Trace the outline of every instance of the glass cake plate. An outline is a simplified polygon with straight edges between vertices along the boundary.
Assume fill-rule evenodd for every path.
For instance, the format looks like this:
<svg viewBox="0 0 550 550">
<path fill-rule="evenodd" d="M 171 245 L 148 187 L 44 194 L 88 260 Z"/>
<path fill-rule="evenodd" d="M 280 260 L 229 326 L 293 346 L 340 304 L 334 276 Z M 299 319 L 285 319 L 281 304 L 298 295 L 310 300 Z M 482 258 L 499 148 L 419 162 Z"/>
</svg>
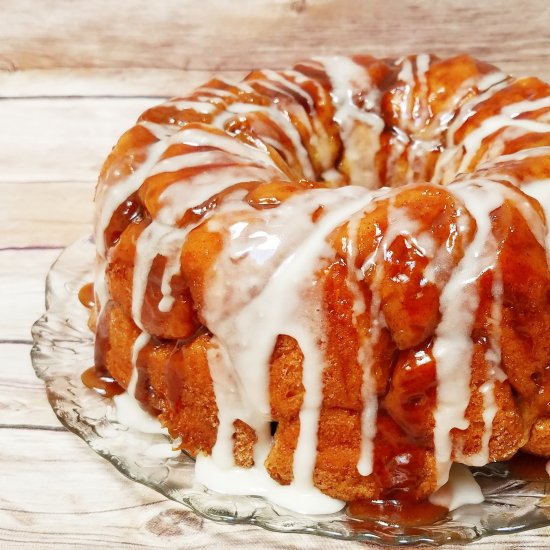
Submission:
<svg viewBox="0 0 550 550">
<path fill-rule="evenodd" d="M 434 524 L 418 527 L 405 527 L 382 521 L 351 518 L 343 511 L 333 515 L 311 516 L 289 511 L 257 496 L 233 496 L 216 493 L 197 483 L 194 478 L 194 460 L 184 453 L 168 458 L 157 450 L 170 444 L 168 438 L 160 434 L 146 434 L 135 431 L 114 421 L 112 402 L 84 386 L 80 378 L 81 373 L 93 364 L 93 335 L 87 325 L 88 312 L 78 301 L 78 290 L 92 279 L 95 247 L 91 238 L 84 238 L 71 245 L 62 253 L 49 272 L 46 283 L 46 312 L 33 326 L 32 360 L 37 376 L 45 382 L 48 399 L 57 416 L 66 427 L 86 441 L 93 450 L 113 464 L 118 470 L 131 479 L 148 486 L 208 519 L 230 523 L 247 523 L 283 533 L 307 533 L 321 536 L 389 545 L 439 545 L 447 543 L 465 543 L 497 533 L 509 533 L 550 525 L 550 480 L 527 481 L 513 476 L 506 462 L 472 470 L 486 498 L 482 504 L 462 506 Z"/>
</svg>

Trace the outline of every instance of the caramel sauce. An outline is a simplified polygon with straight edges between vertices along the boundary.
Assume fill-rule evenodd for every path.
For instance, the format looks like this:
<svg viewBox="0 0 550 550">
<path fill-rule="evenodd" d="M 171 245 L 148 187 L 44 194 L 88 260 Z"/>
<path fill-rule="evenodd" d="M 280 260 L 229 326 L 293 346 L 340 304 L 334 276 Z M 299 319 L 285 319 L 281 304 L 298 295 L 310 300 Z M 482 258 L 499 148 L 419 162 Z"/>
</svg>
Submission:
<svg viewBox="0 0 550 550">
<path fill-rule="evenodd" d="M 78 298 L 81 304 L 85 307 L 89 309 L 93 308 L 95 303 L 94 290 L 94 286 L 91 282 L 84 285 L 80 290 L 78 294 Z"/>
<path fill-rule="evenodd" d="M 242 182 L 228 187 L 222 191 L 213 195 L 202 203 L 186 211 L 182 217 L 178 222 L 178 227 L 184 227 L 193 223 L 197 223 L 206 216 L 208 212 L 217 208 L 219 204 L 223 202 L 226 198 L 239 189 L 243 189 L 248 191 L 254 188 L 257 184 L 257 182 Z"/>
<path fill-rule="evenodd" d="M 316 183 L 302 182 L 298 184 L 290 184 L 286 182 L 275 181 L 267 183 L 252 181 L 248 181 L 232 185 L 221 191 L 213 195 L 208 199 L 202 203 L 186 211 L 182 218 L 178 222 L 178 227 L 184 227 L 193 223 L 197 223 L 206 216 L 207 213 L 215 209 L 236 191 L 241 190 L 247 191 L 245 199 L 249 205 L 258 210 L 273 208 L 277 207 L 295 193 L 308 188 L 323 187 Z"/>
<path fill-rule="evenodd" d="M 104 368 L 93 366 L 84 371 L 81 376 L 81 379 L 85 386 L 95 391 L 102 396 L 109 398 L 121 394 L 125 391 Z"/>
<path fill-rule="evenodd" d="M 324 212 L 325 209 L 323 205 L 320 205 L 313 213 L 311 217 L 313 223 L 316 223 L 321 216 Z"/>
<path fill-rule="evenodd" d="M 138 362 L 136 366 L 138 373 L 138 378 L 135 393 L 135 397 L 141 407 L 152 416 L 158 416 L 161 412 L 161 404 L 158 396 L 153 386 L 152 387 L 150 376 L 146 366 L 146 362 L 138 356 Z"/>
<path fill-rule="evenodd" d="M 546 469 L 548 458 L 517 452 L 508 462 L 508 467 L 510 472 L 513 477 L 527 481 L 549 481 L 550 477 Z"/>
<path fill-rule="evenodd" d="M 434 524 L 436 522 L 445 518 L 448 513 L 447 508 L 432 504 L 428 501 L 411 502 L 395 500 L 375 500 L 371 501 L 363 500 L 357 500 L 349 503 L 347 507 L 347 515 L 357 519 L 378 521 L 403 527 L 411 527 Z"/>
<path fill-rule="evenodd" d="M 112 217 L 104 233 L 106 247 L 110 248 L 116 244 L 120 239 L 120 237 L 126 227 L 131 223 L 138 223 L 144 218 L 145 214 L 137 192 L 135 192 L 119 205 Z"/>
</svg>

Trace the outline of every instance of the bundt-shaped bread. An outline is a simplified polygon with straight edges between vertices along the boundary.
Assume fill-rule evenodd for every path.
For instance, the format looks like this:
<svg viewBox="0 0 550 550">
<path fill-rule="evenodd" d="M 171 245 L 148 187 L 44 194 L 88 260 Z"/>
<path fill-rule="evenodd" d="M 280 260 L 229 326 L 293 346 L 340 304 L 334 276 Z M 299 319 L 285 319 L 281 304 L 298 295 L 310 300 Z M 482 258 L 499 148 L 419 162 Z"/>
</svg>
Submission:
<svg viewBox="0 0 550 550">
<path fill-rule="evenodd" d="M 119 141 L 102 169 L 96 195 L 96 363 L 160 420 L 183 449 L 231 476 L 237 467 L 265 471 L 278 483 L 348 501 L 363 499 L 423 500 L 447 481 L 451 464 L 480 465 L 509 458 L 520 449 L 550 457 L 550 284 L 547 216 L 550 210 L 550 86 L 535 78 L 514 78 L 465 55 L 444 60 L 420 54 L 391 61 L 364 56 L 320 58 L 298 64 L 292 70 L 252 72 L 239 84 L 215 78 L 189 95 L 148 110 Z"/>
</svg>

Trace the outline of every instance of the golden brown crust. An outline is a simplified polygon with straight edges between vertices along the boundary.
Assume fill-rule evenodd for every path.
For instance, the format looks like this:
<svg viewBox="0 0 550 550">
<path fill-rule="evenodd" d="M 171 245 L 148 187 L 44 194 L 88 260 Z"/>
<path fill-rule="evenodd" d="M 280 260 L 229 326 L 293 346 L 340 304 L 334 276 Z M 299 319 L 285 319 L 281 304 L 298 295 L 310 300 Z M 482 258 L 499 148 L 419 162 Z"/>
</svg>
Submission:
<svg viewBox="0 0 550 550">
<path fill-rule="evenodd" d="M 240 88 L 217 79 L 181 101 L 206 101 L 214 107 L 208 113 L 167 105 L 146 111 L 140 120 L 201 131 L 256 146 L 260 141 L 280 176 L 268 181 L 244 181 L 229 187 L 179 216 L 174 225 L 190 229 L 179 255 L 180 271 L 169 280 L 174 304 L 168 312 L 159 311 L 166 258 L 160 253 L 153 258 L 145 287 L 141 323 L 152 339 L 138 355 L 138 399 L 160 414 L 160 419 L 189 454 L 210 453 L 216 442 L 219 418 L 208 358 L 212 336 L 204 325 L 205 293 L 213 278 L 230 223 L 250 220 L 264 208 L 276 208 L 297 193 L 336 184 L 306 181 L 299 145 L 303 146 L 317 180 L 326 170 L 339 169 L 344 183 L 362 173 L 367 186 L 410 184 L 379 200 L 352 225 L 344 222 L 328 238 L 332 251 L 318 268 L 320 344 L 325 360 L 314 482 L 325 494 L 346 500 L 373 498 L 425 499 L 436 487 L 433 434 L 438 382 L 433 346 L 441 316 L 440 295 L 478 232 L 474 217 L 459 197 L 448 188 L 422 183 L 436 177 L 436 164 L 445 145 L 459 144 L 505 106 L 550 96 L 550 86 L 534 78 L 514 79 L 502 75 L 503 87 L 478 103 L 450 139 L 445 132 L 461 106 L 480 95 L 479 82 L 496 70 L 465 55 L 442 61 L 432 55 L 425 79 L 408 80 L 401 72 L 406 61 L 417 71 L 417 56 L 399 62 L 355 55 L 354 62 L 365 69 L 380 98 L 381 134 L 357 121 L 349 127 L 345 143 L 334 119 L 336 110 L 326 69 L 312 61 L 274 79 L 265 71 L 252 72 Z M 465 414 L 468 428 L 452 430 L 455 461 L 481 453 L 487 428 L 484 416 L 486 381 L 494 376 L 491 341 L 500 341 L 503 377 L 494 379 L 492 392 L 496 406 L 489 443 L 489 460 L 506 460 L 519 449 L 550 457 L 550 339 L 550 277 L 546 253 L 525 216 L 525 204 L 544 221 L 541 205 L 510 185 L 550 178 L 550 154 L 496 161 L 490 165 L 479 165 L 500 155 L 550 145 L 550 132 L 527 132 L 516 137 L 501 130 L 486 135 L 464 169 L 510 187 L 511 196 L 489 215 L 497 244 L 496 262 L 474 282 L 479 298 L 472 330 L 471 395 Z M 151 223 L 157 223 L 165 192 L 173 183 L 195 176 L 206 168 L 194 166 L 153 174 L 114 213 L 103 235 L 107 247 L 106 276 L 110 298 L 97 322 L 96 363 L 105 367 L 125 389 L 130 381 L 132 348 L 140 331 L 132 319 L 132 295 L 137 241 Z M 300 412 L 304 398 L 302 375 L 304 355 L 296 339 L 281 333 L 275 343 L 269 367 L 269 401 L 275 434 L 264 467 L 283 486 L 293 481 L 293 459 L 300 432 Z M 155 137 L 140 125 L 124 134 L 103 168 L 101 192 L 138 168 Z M 373 474 L 366 477 L 359 474 L 364 365 L 370 364 L 378 408 Z M 250 103 L 266 108 L 276 102 L 300 137 L 298 145 L 263 110 L 226 118 L 223 128 L 214 128 L 211 121 L 231 104 Z M 222 159 L 207 168 L 213 172 L 225 166 L 256 166 L 212 146 L 173 142 L 163 153 L 162 160 L 216 149 Z M 234 421 L 235 464 L 251 468 L 257 435 L 245 421 Z M 251 210 L 218 214 L 218 207 L 238 194 Z M 466 153 L 459 148 L 435 183 L 446 181 L 447 172 L 454 176 Z M 429 240 L 438 251 L 438 267 L 431 278 L 426 276 L 432 257 L 418 244 Z M 502 285 L 502 319 L 494 318 L 495 286 Z M 395 215 L 407 221 L 407 231 L 391 235 Z M 525 112 L 519 116 L 531 120 L 548 113 L 550 107 Z M 351 153 L 359 148 L 376 153 L 358 159 Z M 353 310 L 358 295 L 365 304 L 362 313 Z M 372 315 L 379 299 L 382 322 Z M 362 108 L 369 98 L 358 97 L 355 105 Z M 359 361 L 361 348 L 370 354 Z M 301 87 L 311 101 L 295 90 Z"/>
<path fill-rule="evenodd" d="M 130 381 L 132 370 L 131 356 L 133 346 L 140 332 L 138 328 L 115 301 L 109 301 L 103 308 L 97 326 L 95 348 L 95 366 L 106 369 L 123 388 L 127 388 Z"/>
</svg>

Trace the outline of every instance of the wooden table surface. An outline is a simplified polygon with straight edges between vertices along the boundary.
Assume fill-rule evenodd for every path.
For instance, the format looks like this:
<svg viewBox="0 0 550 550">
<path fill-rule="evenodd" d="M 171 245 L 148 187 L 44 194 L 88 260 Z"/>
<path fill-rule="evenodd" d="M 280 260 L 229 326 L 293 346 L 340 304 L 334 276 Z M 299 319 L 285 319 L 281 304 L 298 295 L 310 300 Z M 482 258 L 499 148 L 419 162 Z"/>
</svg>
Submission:
<svg viewBox="0 0 550 550">
<path fill-rule="evenodd" d="M 132 1 L 128 0 L 64 1 L 0 0 L 0 499 L 0 548 L 34 547 L 206 548 L 215 543 L 229 549 L 248 548 L 365 549 L 367 545 L 296 535 L 282 535 L 247 526 L 226 526 L 203 520 L 151 490 L 126 479 L 59 423 L 47 403 L 43 385 L 35 376 L 29 360 L 31 323 L 44 311 L 44 280 L 50 265 L 66 245 L 91 231 L 93 189 L 99 168 L 116 139 L 144 109 L 166 97 L 186 92 L 216 73 L 235 77 L 254 67 L 283 68 L 308 55 L 360 52 L 383 56 L 429 51 L 442 55 L 466 51 L 515 74 L 530 74 L 550 79 L 550 3 L 546 0 L 478 2 L 371 0 L 254 0 L 235 2 L 219 0 Z M 550 527 L 514 535 L 492 537 L 472 544 L 470 548 L 550 548 Z"/>
</svg>

